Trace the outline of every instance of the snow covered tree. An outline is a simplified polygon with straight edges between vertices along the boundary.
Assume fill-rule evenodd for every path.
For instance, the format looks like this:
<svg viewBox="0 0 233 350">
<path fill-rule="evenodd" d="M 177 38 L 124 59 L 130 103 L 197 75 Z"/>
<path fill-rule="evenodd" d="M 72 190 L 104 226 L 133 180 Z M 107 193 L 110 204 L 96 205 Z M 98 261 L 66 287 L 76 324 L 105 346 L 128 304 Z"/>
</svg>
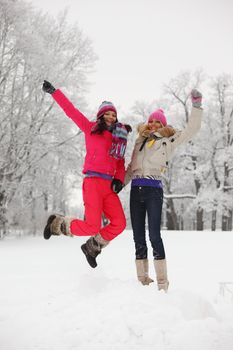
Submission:
<svg viewBox="0 0 233 350">
<path fill-rule="evenodd" d="M 184 213 L 177 214 L 176 209 L 177 205 L 174 204 L 174 198 L 180 198 L 175 201 L 182 200 L 183 202 L 185 197 L 184 192 L 186 186 L 187 188 L 185 178 L 187 175 L 189 185 L 187 191 L 193 192 L 195 187 L 195 195 L 198 195 L 201 185 L 200 180 L 196 174 L 197 165 L 199 156 L 198 148 L 196 147 L 197 137 L 195 137 L 195 141 L 191 141 L 186 145 L 181 145 L 175 156 L 170 163 L 169 167 L 169 171 L 165 176 L 165 188 L 168 194 L 167 205 L 167 227 L 170 229 L 180 229 L 178 219 Z M 193 88 L 199 88 L 204 78 L 203 73 L 200 69 L 193 74 L 190 72 L 183 72 L 166 84 L 164 89 L 167 96 L 167 106 L 170 106 L 170 114 L 173 127 L 182 129 L 186 126 L 190 112 L 191 107 L 190 98 L 190 93 Z M 203 230 L 203 209 L 198 205 L 196 212 L 196 226 L 197 230 Z M 176 193 L 180 193 L 181 190 L 183 192 L 183 196 L 176 196 Z M 182 213 L 182 208 L 185 207 L 184 204 L 179 206 Z M 184 171 L 188 174 L 185 176 Z M 192 186 L 192 181 L 194 186 Z"/>
<path fill-rule="evenodd" d="M 66 21 L 66 13 L 62 13 L 55 19 L 34 10 L 26 1 L 0 0 L 0 140 L 1 144 L 0 167 L 0 231 L 3 236 L 6 232 L 6 227 L 11 205 L 14 209 L 13 199 L 21 203 L 25 207 L 40 197 L 45 198 L 48 203 L 50 188 L 54 188 L 54 196 L 58 196 L 65 183 L 69 167 L 71 174 L 77 164 L 78 154 L 82 154 L 81 142 L 77 142 L 81 134 L 74 128 L 72 124 L 45 94 L 40 90 L 44 79 L 51 80 L 55 86 L 66 88 L 72 91 L 78 101 L 78 107 L 86 108 L 83 97 L 87 84 L 87 77 L 93 66 L 95 59 L 90 41 L 85 37 L 76 25 L 69 26 Z M 60 181 L 53 182 L 54 174 L 59 174 Z"/>
<path fill-rule="evenodd" d="M 219 226 L 223 231 L 228 230 L 232 230 L 232 222 L 233 204 L 232 200 L 233 184 L 233 117 L 233 80 L 231 76 L 226 74 L 211 79 L 210 89 L 211 87 L 207 118 L 209 133 L 209 141 L 211 157 L 211 163 L 212 187 L 215 189 L 209 197 L 209 205 L 211 205 L 212 215 L 212 229 L 215 230 L 217 226 L 217 216 L 219 215 Z"/>
</svg>

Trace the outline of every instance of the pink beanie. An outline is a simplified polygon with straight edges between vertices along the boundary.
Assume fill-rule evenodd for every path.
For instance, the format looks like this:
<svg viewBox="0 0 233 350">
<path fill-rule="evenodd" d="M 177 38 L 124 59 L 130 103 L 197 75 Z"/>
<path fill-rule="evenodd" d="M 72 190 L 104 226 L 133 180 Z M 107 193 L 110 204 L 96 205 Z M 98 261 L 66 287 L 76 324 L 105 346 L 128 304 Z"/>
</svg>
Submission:
<svg viewBox="0 0 233 350">
<path fill-rule="evenodd" d="M 156 110 L 152 113 L 150 115 L 148 119 L 148 122 L 154 120 L 161 122 L 162 125 L 165 126 L 167 125 L 166 115 L 165 117 L 164 112 L 162 109 L 158 109 Z"/>
<path fill-rule="evenodd" d="M 108 101 L 103 101 L 99 107 L 97 114 L 97 119 L 104 115 L 107 111 L 112 111 L 116 113 L 117 116 L 117 111 L 115 107 L 112 102 Z"/>
</svg>

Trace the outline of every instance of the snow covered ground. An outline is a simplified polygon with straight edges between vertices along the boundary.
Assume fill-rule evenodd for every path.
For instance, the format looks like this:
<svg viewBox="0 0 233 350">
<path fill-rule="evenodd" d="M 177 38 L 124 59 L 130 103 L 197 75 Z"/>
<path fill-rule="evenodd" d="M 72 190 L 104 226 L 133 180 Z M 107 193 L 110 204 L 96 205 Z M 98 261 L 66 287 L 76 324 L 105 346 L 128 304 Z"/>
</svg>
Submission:
<svg viewBox="0 0 233 350">
<path fill-rule="evenodd" d="M 98 258 L 99 266 L 95 269 L 90 268 L 79 248 L 84 238 L 53 237 L 47 242 L 41 237 L 14 239 L 8 238 L 0 242 L 1 285 L 0 290 L 0 350 L 7 350 L 136 350 L 233 350 L 233 294 L 227 290 L 224 297 L 219 294 L 220 282 L 233 282 L 233 256 L 232 252 L 233 240 L 233 232 L 162 232 L 167 254 L 170 288 L 168 294 L 157 291 L 155 284 L 143 286 L 136 281 L 134 261 L 134 249 L 131 231 L 126 231 L 109 245 Z M 151 259 L 150 275 L 155 278 Z"/>
</svg>

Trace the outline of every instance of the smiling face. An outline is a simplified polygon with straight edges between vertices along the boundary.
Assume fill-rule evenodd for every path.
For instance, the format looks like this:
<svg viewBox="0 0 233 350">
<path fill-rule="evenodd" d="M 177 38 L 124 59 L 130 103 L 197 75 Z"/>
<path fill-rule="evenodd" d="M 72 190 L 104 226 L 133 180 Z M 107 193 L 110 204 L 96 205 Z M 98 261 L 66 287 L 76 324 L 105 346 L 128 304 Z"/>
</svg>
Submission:
<svg viewBox="0 0 233 350">
<path fill-rule="evenodd" d="M 148 121 L 148 126 L 150 130 L 154 132 L 163 127 L 162 126 L 162 125 L 160 121 L 155 120 L 152 120 Z"/>
<path fill-rule="evenodd" d="M 105 122 L 108 127 L 112 125 L 116 122 L 117 118 L 117 116 L 115 112 L 113 111 L 108 111 L 104 113 L 103 117 Z"/>
</svg>

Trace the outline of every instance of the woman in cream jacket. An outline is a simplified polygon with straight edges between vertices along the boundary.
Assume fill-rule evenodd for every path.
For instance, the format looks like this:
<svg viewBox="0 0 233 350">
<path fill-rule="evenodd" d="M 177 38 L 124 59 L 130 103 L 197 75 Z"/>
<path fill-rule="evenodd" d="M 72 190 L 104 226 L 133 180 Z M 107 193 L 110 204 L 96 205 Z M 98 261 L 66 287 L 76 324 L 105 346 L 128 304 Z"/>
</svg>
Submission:
<svg viewBox="0 0 233 350">
<path fill-rule="evenodd" d="M 202 96 L 200 92 L 195 89 L 191 91 L 192 107 L 188 122 L 184 130 L 178 131 L 167 125 L 167 121 L 162 109 L 158 109 L 149 116 L 147 124 L 139 126 L 138 130 L 139 134 L 136 140 L 130 164 L 128 166 L 125 179 L 125 185 L 131 181 L 130 204 L 130 212 L 135 248 L 137 276 L 139 281 L 144 285 L 147 285 L 154 281 L 148 275 L 148 266 L 146 236 L 145 221 L 147 213 L 148 219 L 148 223 L 149 237 L 153 251 L 154 263 L 157 281 L 158 289 L 167 291 L 168 285 L 167 269 L 165 252 L 160 230 L 163 198 L 162 174 L 166 169 L 175 149 L 182 143 L 188 142 L 199 131 L 201 124 L 202 110 L 201 106 Z"/>
</svg>

